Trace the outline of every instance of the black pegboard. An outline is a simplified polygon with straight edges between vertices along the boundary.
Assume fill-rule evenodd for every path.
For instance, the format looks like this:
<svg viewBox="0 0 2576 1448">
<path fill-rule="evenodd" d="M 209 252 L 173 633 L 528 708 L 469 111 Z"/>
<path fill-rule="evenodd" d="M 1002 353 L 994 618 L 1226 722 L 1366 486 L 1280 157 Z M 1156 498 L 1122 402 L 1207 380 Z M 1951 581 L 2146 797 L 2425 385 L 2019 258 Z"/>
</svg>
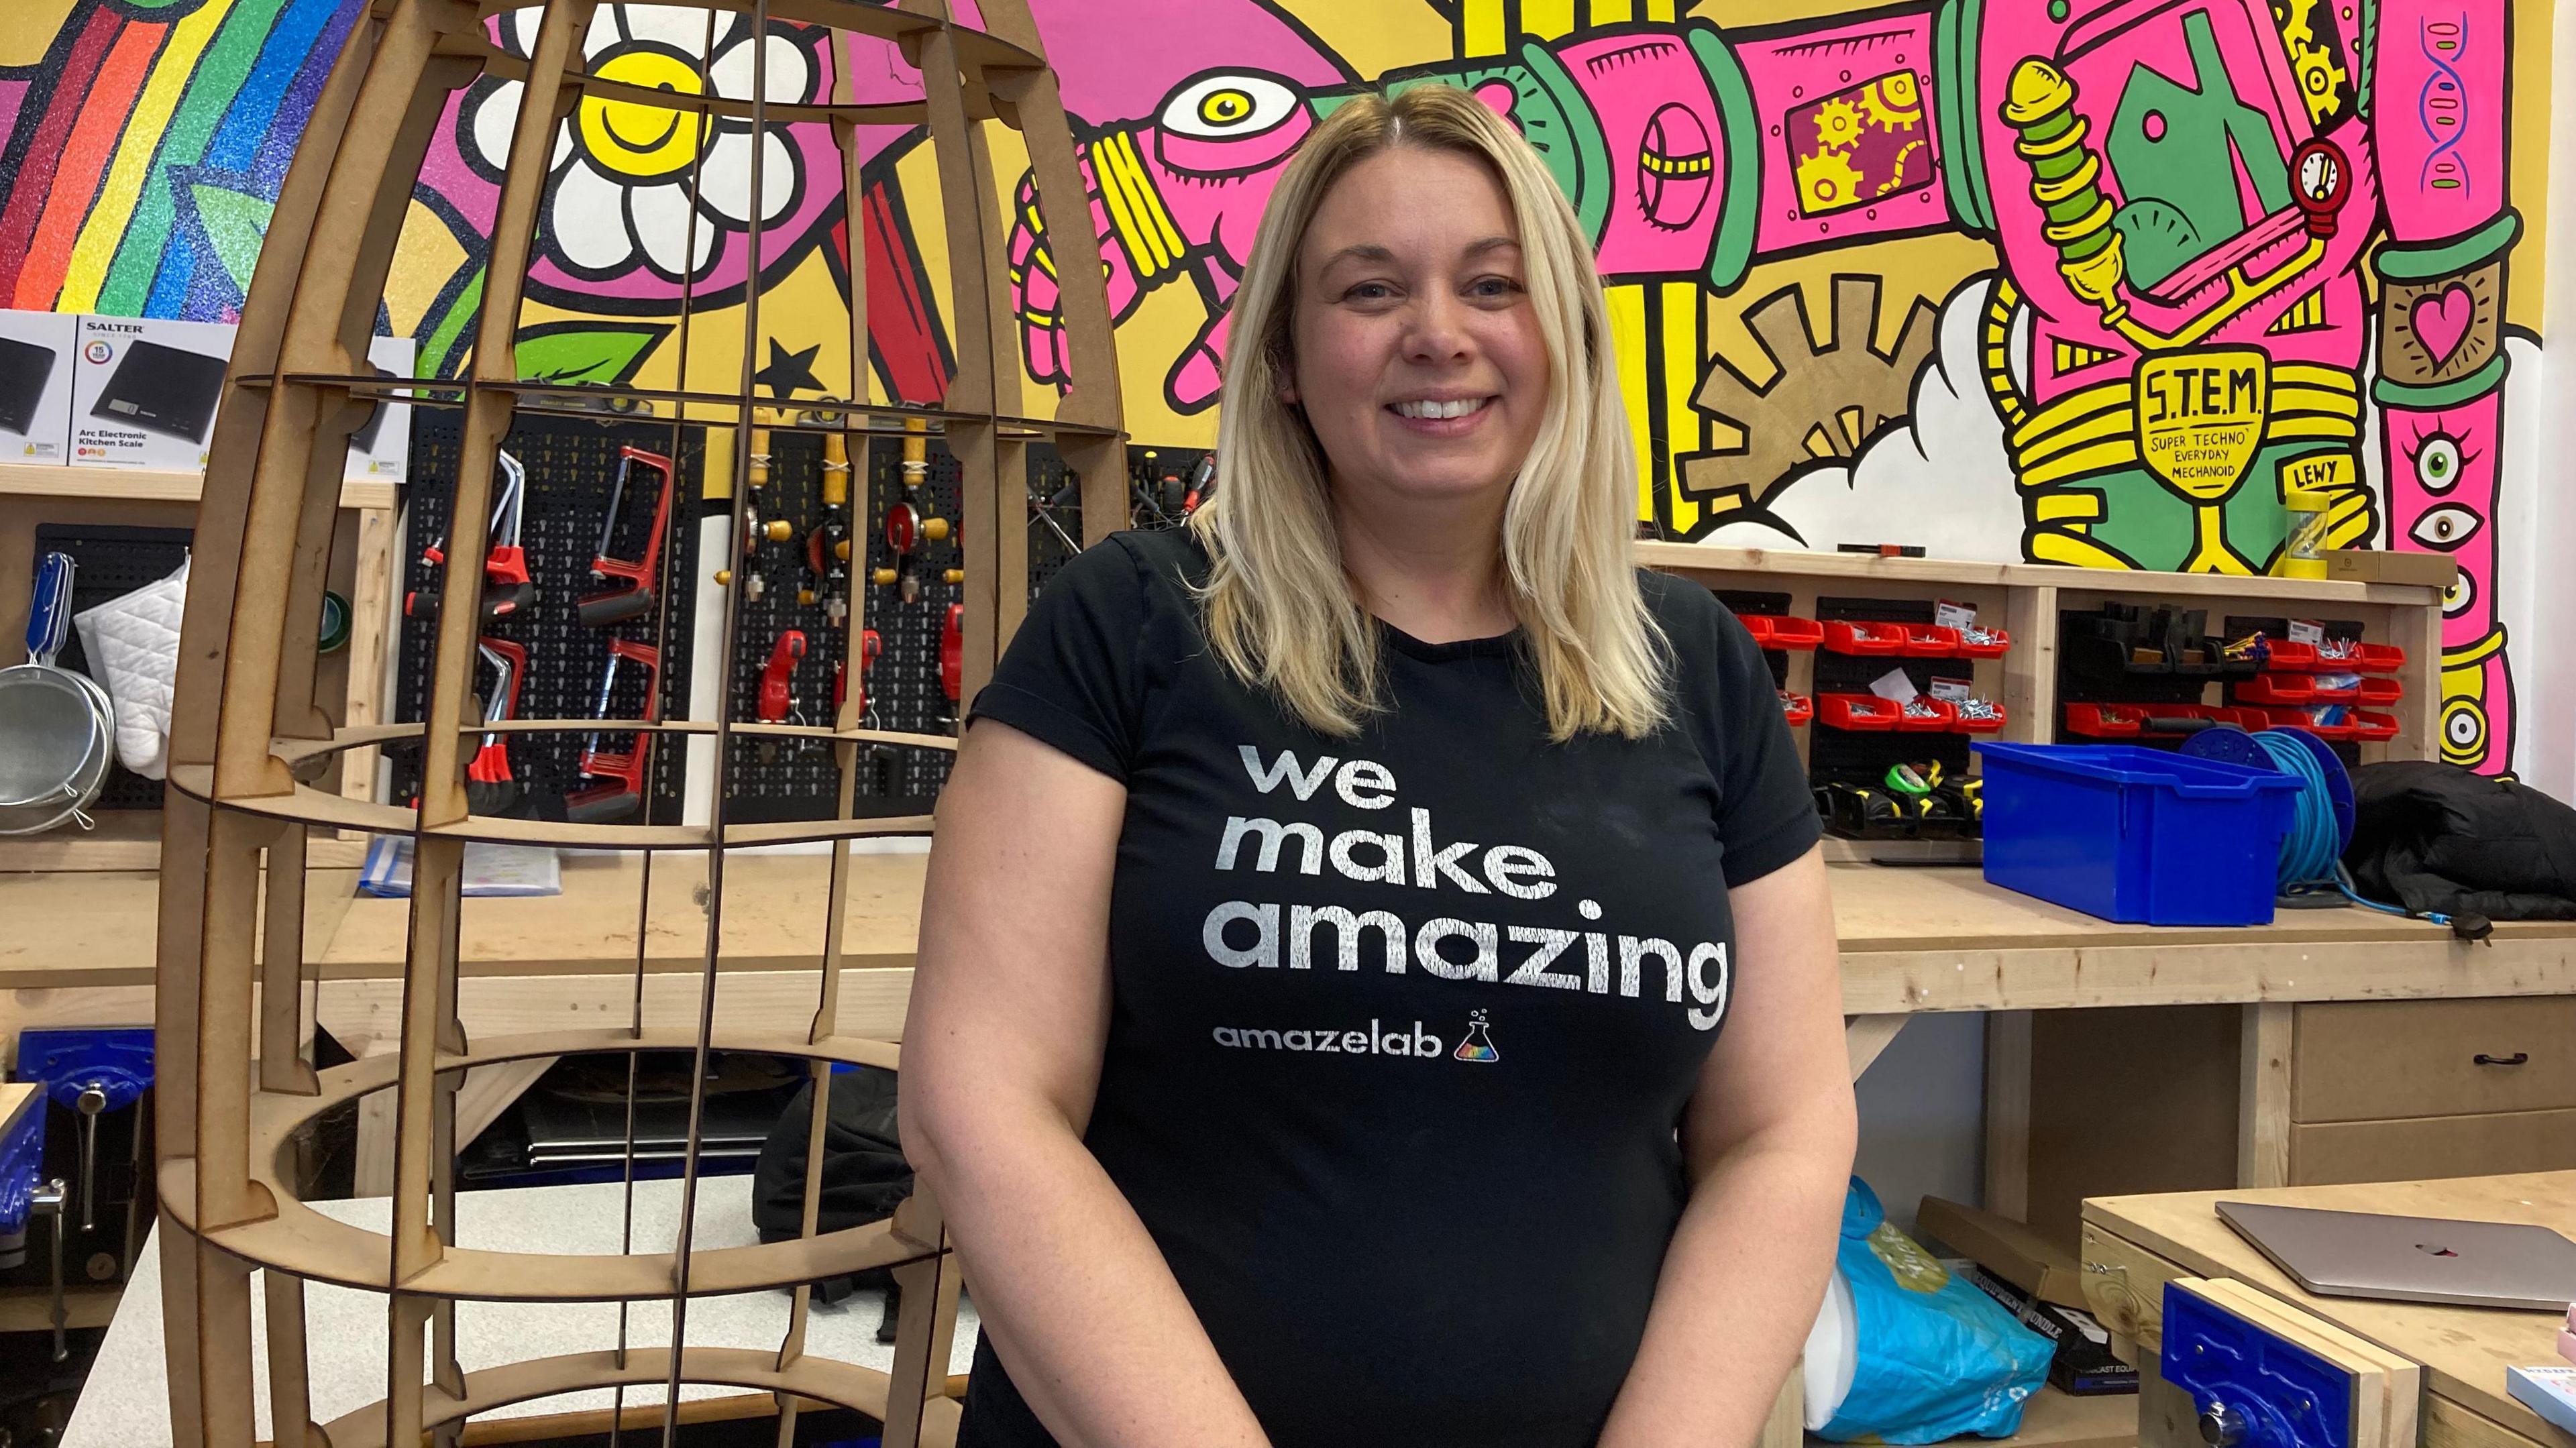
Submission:
<svg viewBox="0 0 2576 1448">
<path fill-rule="evenodd" d="M 1815 783 L 1878 784 L 1896 763 L 1937 762 L 1947 778 L 1971 774 L 1970 735 L 1946 732 L 1848 731 L 1828 726 L 1820 718 L 1810 726 L 1810 779 Z M 1846 655 L 1820 648 L 1815 655 L 1814 693 L 1871 693 L 1871 684 L 1893 669 L 1902 669 L 1918 693 L 1931 693 L 1935 680 L 1972 680 L 1973 660 Z M 1928 624 L 1935 620 L 1934 600 L 1819 598 L 1815 616 L 1820 620 L 1866 620 Z"/>
<path fill-rule="evenodd" d="M 70 607 L 75 614 L 168 577 L 186 561 L 192 539 L 191 529 L 84 524 L 44 524 L 34 530 L 34 555 L 60 551 L 70 556 L 76 565 Z M 92 810 L 153 810 L 162 805 L 163 782 L 134 775 L 119 762 L 113 763 Z M 90 668 L 78 627 L 72 627 L 56 664 L 104 682 L 104 676 Z"/>
<path fill-rule="evenodd" d="M 612 632 L 661 645 L 659 684 L 664 718 L 685 714 L 697 561 L 696 522 L 704 473 L 704 429 L 645 419 L 599 419 L 520 414 L 502 445 L 528 469 L 522 543 L 539 596 L 535 607 L 488 630 L 530 650 L 517 713 L 522 718 L 587 718 L 592 712 L 611 631 L 579 622 L 577 600 L 596 587 L 589 574 L 623 445 L 674 456 L 677 475 L 659 579 L 662 605 Z M 424 546 L 446 537 L 461 447 L 460 416 L 449 410 L 415 410 L 405 556 L 400 560 L 403 595 L 439 590 L 444 570 L 423 558 Z M 580 787 L 581 733 L 510 735 L 511 767 L 522 791 L 508 814 L 560 819 L 564 794 Z M 435 619 L 406 617 L 399 632 L 394 718 L 408 722 L 424 718 L 436 630 Z M 653 823 L 680 822 L 686 750 L 668 735 L 653 750 L 648 816 Z M 416 746 L 388 749 L 396 801 L 417 796 L 421 760 Z M 614 706 L 618 717 L 640 717 L 644 688 L 630 669 Z M 650 518 L 650 495 L 630 502 L 629 519 Z M 480 570 L 480 559 L 456 562 Z"/>
</svg>

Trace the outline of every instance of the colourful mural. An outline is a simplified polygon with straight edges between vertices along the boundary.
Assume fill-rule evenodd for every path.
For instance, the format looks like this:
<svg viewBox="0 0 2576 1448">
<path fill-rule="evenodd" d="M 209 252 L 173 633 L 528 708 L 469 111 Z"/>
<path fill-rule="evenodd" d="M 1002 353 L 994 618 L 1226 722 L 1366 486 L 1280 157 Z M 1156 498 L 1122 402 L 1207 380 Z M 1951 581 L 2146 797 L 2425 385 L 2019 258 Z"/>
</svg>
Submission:
<svg viewBox="0 0 2576 1448">
<path fill-rule="evenodd" d="M 2330 494 L 2336 541 L 2452 553 L 2463 566 L 2445 621 L 2445 754 L 2493 772 L 2513 758 L 2510 632 L 2530 585 L 2494 562 L 2538 482 L 2525 389 L 2537 370 L 2538 266 L 2507 282 L 2540 229 L 2549 46 L 2546 0 L 1932 0 L 1836 9 L 1826 0 L 1744 0 L 1686 10 L 1649 0 L 1031 0 L 1078 124 L 1090 215 L 1042 216 L 1011 137 L 995 133 L 996 202 L 1011 222 L 1016 331 L 1035 409 L 1061 378 L 1049 227 L 1089 225 L 1108 264 L 1132 425 L 1142 442 L 1205 443 L 1227 344 L 1226 311 L 1266 196 L 1300 136 L 1356 89 L 1451 81 L 1480 94 L 1538 145 L 1596 242 L 1640 454 L 1639 520 L 1668 537 L 1792 545 L 1911 541 L 1939 553 L 2112 567 L 2261 572 L 2282 545 L 2285 488 Z M 563 122 L 517 356 L 526 375 L 673 386 L 736 375 L 748 337 L 760 382 L 782 400 L 865 386 L 888 400 L 933 401 L 950 375 L 937 178 L 910 131 L 861 130 L 863 194 L 849 205 L 828 125 L 698 121 L 633 101 L 587 99 Z M 0 291 L 17 306 L 222 319 L 237 305 L 303 116 L 359 0 L 20 0 L 0 24 Z M 919 88 L 892 48 L 653 5 L 603 5 L 584 46 L 588 71 L 643 87 L 747 96 L 757 60 L 774 98 L 892 100 Z M 471 353 L 483 247 L 518 88 L 484 79 L 458 92 L 425 166 L 380 325 L 417 340 L 424 374 L 451 376 Z M 869 356 L 854 370 L 841 297 L 857 252 L 869 298 Z M 498 43 L 525 52 L 533 11 L 493 21 Z"/>
</svg>

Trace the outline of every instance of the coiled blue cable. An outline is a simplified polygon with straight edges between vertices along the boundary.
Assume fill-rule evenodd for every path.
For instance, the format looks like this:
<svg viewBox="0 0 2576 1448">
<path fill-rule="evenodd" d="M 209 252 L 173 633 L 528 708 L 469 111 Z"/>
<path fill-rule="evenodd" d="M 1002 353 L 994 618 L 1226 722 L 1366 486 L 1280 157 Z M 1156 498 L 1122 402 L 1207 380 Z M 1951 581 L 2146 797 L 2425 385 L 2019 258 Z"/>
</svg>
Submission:
<svg viewBox="0 0 2576 1448">
<path fill-rule="evenodd" d="M 2303 786 L 2295 798 L 2292 826 L 2281 847 L 2277 875 L 2278 893 L 2289 897 L 2329 888 L 2337 890 L 2354 904 L 2384 913 L 2421 919 L 2447 926 L 2453 922 L 2447 915 L 2426 911 L 2419 917 L 2404 908 L 2371 900 L 2359 894 L 2350 875 L 2341 862 L 2341 832 L 2332 808 L 2327 782 L 2314 754 L 2297 740 L 2275 729 L 2252 735 L 2276 769 L 2299 779 Z"/>
</svg>

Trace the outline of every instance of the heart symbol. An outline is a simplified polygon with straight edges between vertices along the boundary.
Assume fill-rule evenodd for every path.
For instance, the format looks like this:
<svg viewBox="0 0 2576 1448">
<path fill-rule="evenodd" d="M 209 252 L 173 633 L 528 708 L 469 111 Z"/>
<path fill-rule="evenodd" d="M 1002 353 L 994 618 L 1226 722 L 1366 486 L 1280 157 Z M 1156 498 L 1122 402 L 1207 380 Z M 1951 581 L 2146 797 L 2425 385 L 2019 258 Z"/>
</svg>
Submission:
<svg viewBox="0 0 2576 1448">
<path fill-rule="evenodd" d="M 2466 286 L 2454 282 L 2437 294 L 2420 296 L 2414 301 L 2410 314 L 2411 327 L 2426 349 L 2432 365 L 2438 369 L 2455 353 L 2465 338 L 2474 318 L 2475 303 Z"/>
</svg>

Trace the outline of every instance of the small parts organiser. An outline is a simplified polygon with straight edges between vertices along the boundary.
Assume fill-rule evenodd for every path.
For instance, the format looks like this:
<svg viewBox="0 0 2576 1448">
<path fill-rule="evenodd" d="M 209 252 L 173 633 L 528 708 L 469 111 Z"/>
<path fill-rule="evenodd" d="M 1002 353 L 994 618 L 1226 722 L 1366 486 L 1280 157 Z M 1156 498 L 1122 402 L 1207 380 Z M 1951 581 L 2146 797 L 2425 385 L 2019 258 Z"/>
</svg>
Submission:
<svg viewBox="0 0 2576 1448">
<path fill-rule="evenodd" d="M 2252 732 L 2285 725 L 2306 728 L 2329 740 L 2376 741 L 2395 737 L 2400 725 L 2394 716 L 2340 706 L 2302 708 L 2231 707 L 2165 703 L 2127 704 L 2071 703 L 2065 706 L 2067 734 L 2090 739 L 2178 738 L 2217 725 L 2231 725 Z"/>
<path fill-rule="evenodd" d="M 2061 649 L 2064 734 L 2073 738 L 2170 742 L 2212 726 L 2232 726 L 2254 731 L 2293 724 L 2334 742 L 2390 740 L 2400 731 L 2397 717 L 2377 710 L 2399 702 L 2404 688 L 2390 673 L 2405 666 L 2405 651 L 2395 646 L 2324 635 L 2324 627 L 2278 619 L 2230 618 L 2213 634 L 2207 611 L 2112 603 L 2096 612 L 2065 617 Z M 2225 705 L 2200 703 L 2208 682 L 2225 685 Z"/>
<path fill-rule="evenodd" d="M 1740 613 L 1737 617 L 1763 650 L 1807 651 L 1816 649 L 1826 638 L 1827 626 L 1811 619 L 1782 615 L 1755 613 Z"/>
<path fill-rule="evenodd" d="M 1975 626 L 1955 627 L 1931 623 L 1852 620 L 1832 620 L 1821 625 L 1823 647 L 1832 652 L 1860 656 L 1897 656 L 1923 658 L 1995 658 L 2005 654 L 2011 641 L 2006 631 Z"/>
<path fill-rule="evenodd" d="M 1851 731 L 1868 732 L 1884 731 L 1988 734 L 2000 731 L 2007 721 L 2003 707 L 1978 698 L 1955 702 L 1921 694 L 1902 703 L 1873 694 L 1821 693 L 1815 698 L 1816 716 L 1827 726 Z"/>
<path fill-rule="evenodd" d="M 2392 706 L 2403 697 L 2403 685 L 2391 674 L 2406 664 L 2403 648 L 2345 637 L 2273 638 L 2258 632 L 2252 636 L 2250 652 L 2261 662 L 2262 672 L 2231 684 L 2231 697 L 2243 713 L 2263 715 L 2269 726 L 2298 725 L 2328 740 L 2375 741 L 2393 738 L 2400 728 L 2396 716 L 2361 706 Z"/>
</svg>

